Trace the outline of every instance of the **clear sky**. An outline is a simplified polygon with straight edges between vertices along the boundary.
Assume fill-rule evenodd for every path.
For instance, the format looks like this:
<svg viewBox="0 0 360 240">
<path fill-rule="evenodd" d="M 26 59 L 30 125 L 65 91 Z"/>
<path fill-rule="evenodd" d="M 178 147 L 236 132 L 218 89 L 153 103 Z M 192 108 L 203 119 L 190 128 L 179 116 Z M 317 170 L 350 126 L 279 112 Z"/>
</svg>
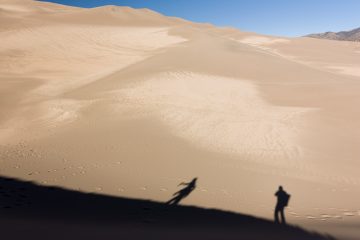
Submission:
<svg viewBox="0 0 360 240">
<path fill-rule="evenodd" d="M 111 5 L 128 6 L 136 8 L 148 8 L 156 11 L 168 16 L 177 16 L 191 21 L 200 22 L 206 22 L 221 26 L 230 26 L 238 28 L 245 31 L 249 31 L 272 35 L 287 36 L 299 36 L 319 32 L 349 30 L 355 28 L 360 27 L 360 0 L 47 0 L 47 1 L 76 6 L 85 7 L 94 7 L 104 5 Z"/>
</svg>

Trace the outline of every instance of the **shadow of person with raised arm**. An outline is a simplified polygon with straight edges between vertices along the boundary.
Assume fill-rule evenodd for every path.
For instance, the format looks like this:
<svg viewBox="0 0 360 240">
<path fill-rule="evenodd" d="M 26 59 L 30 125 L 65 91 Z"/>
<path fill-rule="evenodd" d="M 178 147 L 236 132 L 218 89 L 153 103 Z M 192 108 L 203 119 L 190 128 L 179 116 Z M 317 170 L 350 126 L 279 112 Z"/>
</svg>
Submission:
<svg viewBox="0 0 360 240">
<path fill-rule="evenodd" d="M 275 195 L 277 198 L 277 203 L 276 205 L 274 214 L 275 220 L 276 223 L 280 223 L 279 218 L 279 214 L 281 217 L 281 222 L 282 224 L 286 224 L 285 216 L 284 211 L 285 208 L 288 204 L 290 197 L 290 195 L 285 191 L 284 191 L 282 186 L 279 186 L 279 188 Z"/>
<path fill-rule="evenodd" d="M 197 178 L 194 178 L 191 182 L 187 183 L 181 183 L 177 186 L 183 185 L 186 186 L 186 187 L 173 194 L 174 197 L 167 202 L 166 204 L 171 205 L 177 205 L 180 201 L 186 197 L 196 188 L 196 184 Z"/>
</svg>

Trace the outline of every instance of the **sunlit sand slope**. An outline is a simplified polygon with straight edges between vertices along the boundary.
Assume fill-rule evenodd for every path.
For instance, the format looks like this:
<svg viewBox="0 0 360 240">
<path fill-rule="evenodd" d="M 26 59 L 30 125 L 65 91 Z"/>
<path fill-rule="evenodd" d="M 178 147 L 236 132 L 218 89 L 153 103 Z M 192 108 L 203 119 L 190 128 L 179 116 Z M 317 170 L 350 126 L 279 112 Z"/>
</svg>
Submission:
<svg viewBox="0 0 360 240">
<path fill-rule="evenodd" d="M 300 38 L 293 39 L 260 35 L 227 28 L 217 28 L 208 24 L 199 24 L 164 16 L 149 10 L 110 6 L 90 9 L 84 9 L 28 0 L 0 0 L 0 175 L 35 181 L 44 185 L 54 185 L 78 190 L 161 201 L 167 201 L 177 189 L 178 183 L 199 177 L 198 188 L 182 203 L 232 210 L 271 219 L 275 201 L 274 192 L 281 183 L 292 195 L 288 214 L 289 222 L 332 233 L 344 238 L 359 235 L 356 227 L 360 222 L 358 214 L 360 198 L 359 186 L 360 130 L 360 79 L 359 75 L 360 43 Z"/>
</svg>

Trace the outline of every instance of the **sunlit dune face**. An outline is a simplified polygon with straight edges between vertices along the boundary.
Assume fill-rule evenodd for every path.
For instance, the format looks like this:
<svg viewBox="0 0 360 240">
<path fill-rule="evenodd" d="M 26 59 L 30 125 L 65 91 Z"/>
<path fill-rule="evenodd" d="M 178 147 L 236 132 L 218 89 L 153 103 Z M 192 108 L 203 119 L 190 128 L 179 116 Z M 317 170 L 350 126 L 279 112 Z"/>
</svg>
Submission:
<svg viewBox="0 0 360 240">
<path fill-rule="evenodd" d="M 360 77 L 360 67 L 358 66 L 352 65 L 354 66 L 329 66 L 328 69 L 337 71 L 338 73 L 342 74 L 349 75 L 357 77 Z"/>
<path fill-rule="evenodd" d="M 10 31 L 0 32 L 1 45 L 5 48 L 0 49 L 0 73 L 12 76 L 18 76 L 24 74 L 43 79 L 45 80 L 45 84 L 40 88 L 38 93 L 42 95 L 56 95 L 64 91 L 78 87 L 113 72 L 142 60 L 152 55 L 154 51 L 187 40 L 181 37 L 169 36 L 167 28 L 153 27 L 124 27 L 104 26 L 70 25 L 60 24 L 55 26 L 46 26 L 26 28 L 15 31 Z"/>
<path fill-rule="evenodd" d="M 270 45 L 278 43 L 290 43 L 290 40 L 283 38 L 274 38 L 258 36 L 248 36 L 250 37 L 246 37 L 240 40 L 240 42 L 252 45 Z"/>
<path fill-rule="evenodd" d="M 301 153 L 301 149 L 297 142 L 298 134 L 298 129 L 304 119 L 305 115 L 310 109 L 291 107 L 272 106 L 261 98 L 256 87 L 248 81 L 189 72 L 169 72 L 154 76 L 148 80 L 131 86 L 118 92 L 121 103 L 125 99 L 137 114 L 153 114 L 161 121 L 169 126 L 173 133 L 195 144 L 213 151 L 218 151 L 232 154 L 261 157 L 262 161 L 268 161 L 275 164 L 291 158 L 298 157 Z M 125 106 L 121 105 L 120 110 Z"/>
</svg>

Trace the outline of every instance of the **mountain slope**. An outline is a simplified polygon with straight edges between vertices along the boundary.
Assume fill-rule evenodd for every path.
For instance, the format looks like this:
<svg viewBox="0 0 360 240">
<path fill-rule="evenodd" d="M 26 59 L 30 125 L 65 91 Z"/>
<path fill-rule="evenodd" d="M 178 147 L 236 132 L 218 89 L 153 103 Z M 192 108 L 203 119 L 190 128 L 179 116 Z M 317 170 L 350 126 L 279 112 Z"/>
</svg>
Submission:
<svg viewBox="0 0 360 240">
<path fill-rule="evenodd" d="M 320 33 L 316 34 L 311 34 L 305 36 L 308 37 L 323 39 L 335 40 L 352 41 L 360 41 L 360 28 L 357 28 L 349 31 L 331 32 Z"/>
</svg>

